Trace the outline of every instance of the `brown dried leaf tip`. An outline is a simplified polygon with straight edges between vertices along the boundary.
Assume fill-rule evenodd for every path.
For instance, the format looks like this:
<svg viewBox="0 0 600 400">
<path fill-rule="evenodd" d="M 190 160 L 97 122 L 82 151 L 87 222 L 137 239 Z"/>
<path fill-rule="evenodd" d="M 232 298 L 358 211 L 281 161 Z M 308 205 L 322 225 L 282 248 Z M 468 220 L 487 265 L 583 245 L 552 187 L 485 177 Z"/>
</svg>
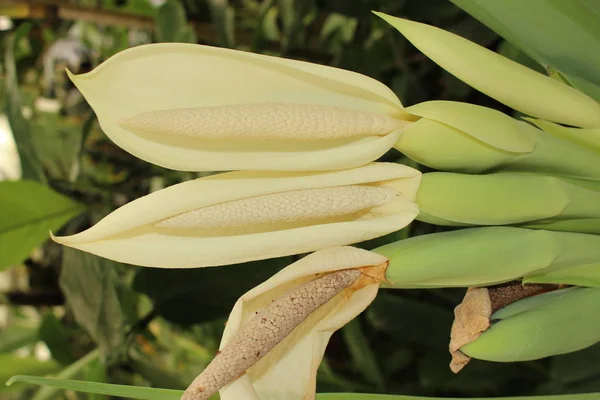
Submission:
<svg viewBox="0 0 600 400">
<path fill-rule="evenodd" d="M 326 274 L 303 284 L 274 301 L 251 318 L 231 341 L 221 350 L 207 367 L 191 384 L 187 389 L 181 399 L 186 400 L 203 400 L 207 399 L 222 388 L 244 374 L 246 370 L 257 362 L 286 337 L 311 314 L 346 288 L 353 288 L 363 280 L 361 270 L 355 269 L 342 270 Z M 364 276 L 368 280 L 374 279 L 368 276 Z"/>
<path fill-rule="evenodd" d="M 559 285 L 523 285 L 521 281 L 512 281 L 504 284 L 480 288 L 469 288 L 462 302 L 454 310 L 455 318 L 451 330 L 451 336 L 449 348 L 452 357 L 450 368 L 454 373 L 458 373 L 470 361 L 470 357 L 460 351 L 461 347 L 475 340 L 491 326 L 490 319 L 493 312 L 521 299 L 557 289 Z"/>
</svg>

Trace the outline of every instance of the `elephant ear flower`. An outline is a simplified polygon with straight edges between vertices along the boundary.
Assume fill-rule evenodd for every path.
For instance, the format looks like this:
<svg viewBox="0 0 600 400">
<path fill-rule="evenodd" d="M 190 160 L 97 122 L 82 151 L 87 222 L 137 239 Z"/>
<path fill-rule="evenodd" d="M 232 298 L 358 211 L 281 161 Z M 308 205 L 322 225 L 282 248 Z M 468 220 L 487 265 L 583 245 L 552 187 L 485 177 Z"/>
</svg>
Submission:
<svg viewBox="0 0 600 400">
<path fill-rule="evenodd" d="M 181 183 L 140 198 L 118 209 L 89 229 L 76 235 L 53 238 L 59 243 L 117 261 L 143 266 L 169 268 L 188 268 L 223 265 L 314 251 L 325 247 L 350 244 L 378 237 L 402 229 L 418 215 L 418 208 L 414 202 L 421 176 L 420 172 L 404 165 L 389 163 L 373 163 L 362 167 L 348 170 L 310 173 L 292 172 L 239 171 L 214 175 Z"/>
<path fill-rule="evenodd" d="M 262 284 L 247 292 L 236 302 L 227 322 L 219 352 L 213 361 L 192 383 L 183 395 L 182 400 L 204 400 L 220 389 L 220 399 L 225 400 L 243 400 L 275 399 L 298 400 L 314 398 L 316 387 L 316 373 L 330 337 L 334 332 L 359 314 L 373 301 L 384 278 L 388 260 L 384 256 L 364 250 L 350 247 L 334 247 L 315 252 L 287 267 Z"/>
<path fill-rule="evenodd" d="M 391 90 L 376 80 L 360 74 L 325 66 L 227 49 L 179 43 L 163 43 L 140 46 L 120 52 L 89 73 L 69 76 L 95 111 L 103 130 L 116 144 L 139 158 L 164 167 L 184 171 L 251 170 L 331 170 L 361 166 L 378 158 L 393 146 L 401 132 L 413 117 L 403 111 L 403 106 Z"/>
<path fill-rule="evenodd" d="M 525 114 L 546 120 L 579 127 L 594 128 L 600 127 L 600 105 L 590 97 L 563 83 L 534 71 L 459 36 L 435 27 L 380 13 L 375 13 L 395 28 L 428 57 L 447 71 L 474 88 L 510 107 Z"/>
</svg>

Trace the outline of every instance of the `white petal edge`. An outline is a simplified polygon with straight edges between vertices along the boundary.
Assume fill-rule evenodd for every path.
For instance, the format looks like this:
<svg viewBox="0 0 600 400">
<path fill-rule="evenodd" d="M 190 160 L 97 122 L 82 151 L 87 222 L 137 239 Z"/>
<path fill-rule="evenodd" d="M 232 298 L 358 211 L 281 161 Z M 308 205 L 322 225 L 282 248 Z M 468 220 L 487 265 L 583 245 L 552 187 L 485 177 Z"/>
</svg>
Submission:
<svg viewBox="0 0 600 400">
<path fill-rule="evenodd" d="M 590 127 L 600 127 L 600 104 L 589 97 L 573 88 L 521 65 L 459 36 L 432 26 L 375 12 L 379 16 L 395 28 L 426 56 L 462 81 L 508 106 L 523 113 L 543 119 L 575 126 Z"/>
<path fill-rule="evenodd" d="M 140 46 L 120 52 L 89 73 L 70 77 L 97 114 L 102 129 L 116 144 L 138 157 L 164 167 L 187 171 L 249 169 L 310 170 L 347 168 L 360 165 L 353 159 L 372 161 L 385 152 L 382 147 L 390 148 L 390 138 L 380 137 L 347 147 L 328 149 L 313 155 L 306 151 L 290 152 L 271 150 L 255 153 L 239 149 L 215 151 L 203 150 L 202 147 L 176 146 L 174 142 L 153 140 L 147 136 L 135 134 L 119 126 L 119 121 L 143 112 L 181 108 L 211 107 L 223 105 L 277 102 L 336 106 L 352 110 L 376 113 L 397 117 L 409 117 L 403 110 L 402 105 L 390 89 L 376 80 L 357 73 L 320 65 L 233 50 L 198 45 L 166 43 Z"/>
<path fill-rule="evenodd" d="M 371 284 L 352 293 L 350 297 L 339 295 L 322 308 L 313 314 L 289 337 L 277 346 L 244 375 L 220 391 L 221 400 L 281 400 L 298 400 L 309 399 L 314 396 L 316 385 L 316 373 L 331 334 L 362 312 L 374 300 L 379 288 L 379 284 Z M 332 247 L 311 254 L 287 267 L 262 284 L 243 295 L 236 303 L 229 317 L 221 343 L 221 348 L 233 337 L 243 323 L 256 311 L 267 305 L 271 300 L 280 296 L 296 286 L 314 278 L 315 274 L 368 266 L 377 266 L 387 263 L 387 258 L 378 254 L 351 247 Z"/>
</svg>

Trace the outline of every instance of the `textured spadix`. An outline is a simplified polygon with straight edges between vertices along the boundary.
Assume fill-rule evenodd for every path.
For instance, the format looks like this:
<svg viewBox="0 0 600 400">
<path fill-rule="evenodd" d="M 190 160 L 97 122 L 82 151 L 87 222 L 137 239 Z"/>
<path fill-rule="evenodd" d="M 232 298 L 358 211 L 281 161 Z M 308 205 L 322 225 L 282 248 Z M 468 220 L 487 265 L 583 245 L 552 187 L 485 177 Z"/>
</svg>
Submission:
<svg viewBox="0 0 600 400">
<path fill-rule="evenodd" d="M 323 274 L 341 270 L 349 270 L 358 269 L 365 272 L 352 286 L 344 290 L 313 312 L 288 336 L 256 363 L 245 374 L 219 392 L 222 400 L 280 400 L 300 400 L 313 398 L 316 387 L 316 373 L 330 337 L 334 332 L 363 311 L 372 301 L 376 295 L 387 264 L 387 258 L 374 253 L 351 247 L 335 247 L 315 252 L 289 266 L 262 284 L 243 295 L 236 303 L 229 317 L 222 339 L 221 348 L 225 347 L 230 341 L 234 340 L 245 324 L 258 312 L 293 290 Z M 298 308 L 302 307 L 303 299 L 298 299 Z"/>
<path fill-rule="evenodd" d="M 321 139 L 344 139 L 363 136 L 384 136 L 407 126 L 408 122 L 383 115 L 354 111 L 332 106 L 326 106 L 280 103 L 266 103 L 165 110 L 145 112 L 122 120 L 120 126 L 131 131 L 150 134 L 204 139 L 281 140 L 306 141 Z"/>
<path fill-rule="evenodd" d="M 573 126 L 590 127 L 600 127 L 600 105 L 588 96 L 565 84 L 532 70 L 476 44 L 454 34 L 435 27 L 391 16 L 381 13 L 375 13 L 399 31 L 416 47 L 440 66 L 466 83 L 512 108 L 528 115 Z"/>
<path fill-rule="evenodd" d="M 600 341 L 600 320 L 597 313 L 597 306 L 600 301 L 600 288 L 568 288 L 547 293 L 524 299 L 505 307 L 492 315 L 491 320 L 499 320 L 472 342 L 464 346 L 459 350 L 471 357 L 492 361 L 508 362 L 532 360 L 575 351 L 592 345 Z"/>
<path fill-rule="evenodd" d="M 561 284 L 600 287 L 600 236 L 580 233 L 558 232 L 512 227 L 479 227 L 426 235 L 410 238 L 386 245 L 372 250 L 389 258 L 390 262 L 386 277 L 388 282 L 385 286 L 396 288 L 426 288 L 490 286 L 523 278 L 525 283 L 538 283 Z"/>
<path fill-rule="evenodd" d="M 600 233 L 600 186 L 599 182 L 521 173 L 499 173 L 484 175 L 472 175 L 434 172 L 425 174 L 418 191 L 417 202 L 421 211 L 418 218 L 423 221 L 440 225 L 457 226 L 482 225 L 501 225 L 518 224 L 546 229 L 596 233 Z"/>
<path fill-rule="evenodd" d="M 409 107 L 405 110 L 422 118 L 405 129 L 395 147 L 411 158 L 420 163 L 439 170 L 472 173 L 499 171 L 515 171 L 534 172 L 571 177 L 600 180 L 600 158 L 596 152 L 564 137 L 538 129 L 525 122 L 518 121 L 496 110 L 466 103 L 443 101 L 431 101 Z M 577 131 L 582 129 L 562 128 Z"/>
<path fill-rule="evenodd" d="M 136 156 L 158 165 L 179 170 L 232 170 L 236 169 L 285 170 L 320 170 L 348 168 L 363 165 L 378 158 L 394 145 L 407 121 L 414 118 L 403 111 L 402 105 L 390 89 L 371 78 L 355 73 L 325 66 L 226 49 L 186 44 L 165 43 L 140 46 L 120 52 L 89 73 L 70 77 L 95 111 L 103 130 L 115 143 Z"/>
<path fill-rule="evenodd" d="M 184 268 L 223 265 L 312 251 L 329 246 L 349 244 L 377 237 L 401 229 L 413 220 L 419 211 L 414 202 L 421 175 L 417 170 L 398 164 L 374 163 L 358 168 L 340 171 L 314 173 L 241 171 L 215 175 L 172 186 L 136 200 L 111 213 L 92 228 L 72 236 L 55 238 L 59 243 L 121 262 L 151 267 Z"/>
</svg>

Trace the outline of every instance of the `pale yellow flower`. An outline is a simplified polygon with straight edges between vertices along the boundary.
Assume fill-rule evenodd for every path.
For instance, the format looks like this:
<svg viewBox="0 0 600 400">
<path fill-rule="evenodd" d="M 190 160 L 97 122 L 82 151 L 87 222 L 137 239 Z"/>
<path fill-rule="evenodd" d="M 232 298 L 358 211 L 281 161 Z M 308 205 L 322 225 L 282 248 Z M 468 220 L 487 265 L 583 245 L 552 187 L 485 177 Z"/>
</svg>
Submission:
<svg viewBox="0 0 600 400">
<path fill-rule="evenodd" d="M 282 341 L 251 367 L 243 375 L 220 391 L 221 400 L 293 400 L 314 399 L 316 387 L 316 372 L 320 364 L 328 342 L 332 334 L 363 311 L 376 297 L 380 284 L 384 278 L 388 259 L 378 254 L 351 247 L 334 247 L 316 252 L 287 267 L 262 284 L 243 295 L 236 303 L 229 317 L 221 343 L 221 350 L 235 337 L 244 325 L 258 312 L 289 292 L 301 285 L 325 274 L 341 270 L 359 270 L 362 274 L 351 286 L 343 290 L 330 300 L 313 312 Z"/>
<path fill-rule="evenodd" d="M 421 176 L 420 172 L 404 165 L 389 163 L 373 163 L 359 168 L 337 171 L 312 173 L 243 171 L 219 174 L 181 183 L 140 198 L 118 209 L 89 229 L 76 235 L 53 238 L 59 243 L 117 261 L 143 266 L 171 268 L 187 268 L 222 265 L 308 252 L 330 246 L 350 244 L 374 238 L 402 229 L 418 215 L 418 208 L 414 202 Z"/>
<path fill-rule="evenodd" d="M 390 89 L 378 81 L 357 73 L 320 65 L 227 49 L 180 43 L 162 43 L 136 47 L 117 54 L 89 73 L 70 77 L 94 110 L 105 133 L 118 145 L 139 158 L 164 167 L 185 171 L 254 169 L 267 170 L 326 170 L 356 167 L 375 160 L 391 148 L 412 117 L 403 111 L 402 104 Z"/>
</svg>

